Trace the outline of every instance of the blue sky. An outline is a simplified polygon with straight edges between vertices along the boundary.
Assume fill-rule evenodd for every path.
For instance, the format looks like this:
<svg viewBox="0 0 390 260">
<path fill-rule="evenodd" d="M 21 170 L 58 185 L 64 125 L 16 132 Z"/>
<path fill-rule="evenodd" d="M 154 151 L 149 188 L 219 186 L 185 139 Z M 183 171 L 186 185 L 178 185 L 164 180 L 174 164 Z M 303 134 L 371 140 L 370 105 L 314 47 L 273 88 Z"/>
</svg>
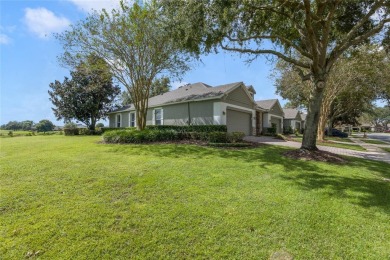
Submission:
<svg viewBox="0 0 390 260">
<path fill-rule="evenodd" d="M 57 121 L 51 109 L 52 105 L 49 99 L 48 91 L 50 82 L 57 80 L 63 81 L 64 76 L 69 76 L 69 70 L 60 66 L 57 61 L 57 56 L 62 52 L 62 48 L 52 35 L 66 30 L 70 24 L 84 18 L 91 9 L 111 8 L 115 6 L 115 0 L 60 0 L 56 1 L 20 0 L 0 0 L 0 110 L 0 125 L 12 120 L 22 121 L 29 120 L 36 122 L 42 119 L 48 119 L 58 125 L 63 125 L 62 121 Z M 173 88 L 185 83 L 203 82 L 213 86 L 233 82 L 242 81 L 249 85 L 253 85 L 257 93 L 255 99 L 268 99 L 276 97 L 273 82 L 269 77 L 272 70 L 272 64 L 262 57 L 248 65 L 244 63 L 244 59 L 238 55 L 220 51 L 218 54 L 211 54 L 202 58 L 203 63 L 196 64 L 191 71 L 187 72 L 183 77 L 182 82 L 173 82 Z"/>
</svg>

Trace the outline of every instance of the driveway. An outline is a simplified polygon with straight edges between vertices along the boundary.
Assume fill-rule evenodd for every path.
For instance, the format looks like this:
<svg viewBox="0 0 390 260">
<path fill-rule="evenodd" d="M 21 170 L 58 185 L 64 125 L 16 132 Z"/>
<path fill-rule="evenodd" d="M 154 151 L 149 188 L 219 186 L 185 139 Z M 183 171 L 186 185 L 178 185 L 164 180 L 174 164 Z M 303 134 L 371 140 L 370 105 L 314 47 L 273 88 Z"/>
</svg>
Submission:
<svg viewBox="0 0 390 260">
<path fill-rule="evenodd" d="M 369 151 L 358 151 L 340 148 L 324 146 L 317 145 L 319 150 L 325 151 L 340 155 L 349 156 L 366 159 L 386 162 L 390 164 L 390 153 L 385 152 L 371 144 L 366 144 L 357 140 L 358 144 L 365 147 Z M 262 143 L 262 144 L 282 146 L 299 149 L 301 147 L 301 143 L 292 141 L 287 141 L 276 139 L 272 137 L 264 136 L 245 136 L 244 140 L 252 142 Z"/>
</svg>

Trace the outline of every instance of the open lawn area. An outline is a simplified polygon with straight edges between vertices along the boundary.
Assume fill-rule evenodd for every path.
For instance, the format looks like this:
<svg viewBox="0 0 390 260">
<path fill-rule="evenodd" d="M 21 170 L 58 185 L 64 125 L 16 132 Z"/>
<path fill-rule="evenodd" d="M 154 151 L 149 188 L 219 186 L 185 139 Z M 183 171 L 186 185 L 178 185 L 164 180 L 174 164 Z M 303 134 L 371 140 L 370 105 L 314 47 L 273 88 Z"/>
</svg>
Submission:
<svg viewBox="0 0 390 260">
<path fill-rule="evenodd" d="M 384 147 L 380 148 L 383 149 L 385 151 L 390 153 L 390 148 L 382 148 Z"/>
<path fill-rule="evenodd" d="M 264 259 L 279 255 L 291 256 L 297 259 L 390 259 L 390 173 L 388 164 L 374 161 L 352 159 L 345 165 L 293 160 L 280 155 L 289 149 L 273 146 L 261 146 L 254 149 L 228 150 L 190 145 L 161 144 L 151 145 L 112 145 L 100 144 L 101 136 L 78 136 L 72 137 L 54 135 L 0 139 L 0 259 L 19 259 L 27 257 L 39 257 L 43 259 L 128 259 L 132 258 L 169 259 L 199 258 Z"/>
<path fill-rule="evenodd" d="M 382 144 L 386 145 L 389 144 L 389 143 L 378 140 L 371 139 L 361 138 L 360 139 L 360 140 L 366 143 L 373 144 Z"/>
</svg>

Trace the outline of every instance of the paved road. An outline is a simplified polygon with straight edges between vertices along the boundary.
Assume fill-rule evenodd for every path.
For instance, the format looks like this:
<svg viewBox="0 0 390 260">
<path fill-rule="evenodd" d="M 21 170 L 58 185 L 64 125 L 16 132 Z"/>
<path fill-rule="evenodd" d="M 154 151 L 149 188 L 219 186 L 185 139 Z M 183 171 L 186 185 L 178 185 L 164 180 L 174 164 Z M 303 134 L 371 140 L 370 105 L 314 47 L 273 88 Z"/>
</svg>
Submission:
<svg viewBox="0 0 390 260">
<path fill-rule="evenodd" d="M 375 145 L 365 143 L 359 140 L 354 140 L 357 144 L 362 146 L 368 150 L 366 151 L 358 151 L 347 149 L 325 146 L 317 146 L 319 150 L 325 151 L 341 155 L 356 157 L 366 159 L 381 161 L 385 162 L 390 163 L 390 153 L 387 153 L 380 149 Z M 274 145 L 285 146 L 293 148 L 300 148 L 301 143 L 292 141 L 287 141 L 275 139 L 271 137 L 263 136 L 258 137 L 254 136 L 247 136 L 243 139 L 247 141 L 262 143 L 270 145 Z"/>
<path fill-rule="evenodd" d="M 371 133 L 367 134 L 368 137 L 372 139 L 375 139 L 388 142 L 390 143 L 390 133 Z"/>
</svg>

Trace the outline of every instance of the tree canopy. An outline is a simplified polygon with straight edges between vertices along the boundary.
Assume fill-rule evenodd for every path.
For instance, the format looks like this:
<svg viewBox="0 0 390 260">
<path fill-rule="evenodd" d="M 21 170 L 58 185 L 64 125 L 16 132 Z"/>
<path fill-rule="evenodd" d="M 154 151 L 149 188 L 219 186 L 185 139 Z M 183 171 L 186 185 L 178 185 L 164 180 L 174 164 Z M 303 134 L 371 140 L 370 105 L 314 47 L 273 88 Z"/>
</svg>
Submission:
<svg viewBox="0 0 390 260">
<path fill-rule="evenodd" d="M 49 120 L 43 119 L 45 120 L 40 120 L 35 126 L 37 131 L 40 132 L 46 132 L 54 130 L 55 125 Z"/>
<path fill-rule="evenodd" d="M 347 1 L 338 0 L 332 1 L 289 1 L 279 0 L 267 1 L 263 0 L 251 1 L 234 0 L 218 1 L 201 0 L 197 1 L 176 1 L 162 0 L 162 9 L 172 17 L 172 30 L 176 31 L 177 36 L 185 40 L 185 47 L 197 53 L 208 52 L 219 47 L 226 50 L 248 55 L 249 62 L 260 55 L 271 55 L 293 65 L 302 80 L 308 80 L 310 85 L 310 96 L 308 104 L 308 112 L 305 131 L 301 149 L 316 150 L 316 142 L 317 126 L 324 93 L 329 74 L 337 60 L 351 47 L 365 43 L 381 32 L 387 31 L 390 20 L 389 8 L 390 2 L 385 0 Z"/>
<path fill-rule="evenodd" d="M 94 130 L 96 122 L 100 119 L 105 118 L 107 113 L 111 110 L 116 97 L 120 92 L 120 87 L 113 85 L 111 72 L 107 63 L 101 58 L 95 55 L 89 55 L 86 60 L 78 64 L 75 71 L 71 71 L 71 79 L 65 78 L 63 82 L 57 81 L 50 83 L 50 90 L 48 92 L 51 100 L 54 106 L 52 109 L 58 120 L 62 119 L 67 122 L 73 119 L 85 123 L 90 130 Z"/>
<path fill-rule="evenodd" d="M 358 124 L 357 120 L 363 112 L 368 111 L 373 107 L 373 101 L 381 97 L 383 89 L 390 83 L 390 75 L 386 72 L 390 71 L 390 64 L 389 55 L 377 45 L 365 45 L 353 49 L 349 52 L 344 54 L 335 64 L 333 70 L 329 73 L 327 87 L 324 93 L 323 101 L 321 109 L 318 134 L 317 136 L 318 140 L 323 140 L 325 125 L 328 120 L 331 128 L 334 122 L 339 120 L 345 123 Z M 275 74 L 276 92 L 284 98 L 289 100 L 293 106 L 298 106 L 302 105 L 307 107 L 310 99 L 310 86 L 309 82 L 302 82 L 298 74 L 291 65 L 283 61 L 279 61 L 276 67 Z"/>
<path fill-rule="evenodd" d="M 154 80 L 153 82 L 149 93 L 149 97 L 151 97 L 163 94 L 169 91 L 170 91 L 171 87 L 170 83 L 170 79 L 166 77 L 165 77 Z M 125 106 L 133 103 L 130 93 L 126 90 L 124 90 L 121 94 L 120 101 L 120 105 Z"/>
<path fill-rule="evenodd" d="M 100 13 L 94 12 L 85 19 L 72 26 L 71 30 L 57 36 L 64 48 L 64 53 L 61 57 L 61 61 L 65 64 L 71 65 L 78 59 L 92 52 L 97 54 L 108 62 L 115 78 L 126 87 L 136 108 L 137 127 L 141 129 L 145 128 L 148 103 L 153 81 L 160 77 L 167 76 L 178 77 L 189 69 L 188 63 L 190 59 L 183 50 L 178 47 L 179 40 L 172 36 L 163 16 L 154 2 L 146 2 L 140 5 L 136 2 L 131 6 L 121 0 L 120 8 L 110 12 L 104 11 Z"/>
</svg>

